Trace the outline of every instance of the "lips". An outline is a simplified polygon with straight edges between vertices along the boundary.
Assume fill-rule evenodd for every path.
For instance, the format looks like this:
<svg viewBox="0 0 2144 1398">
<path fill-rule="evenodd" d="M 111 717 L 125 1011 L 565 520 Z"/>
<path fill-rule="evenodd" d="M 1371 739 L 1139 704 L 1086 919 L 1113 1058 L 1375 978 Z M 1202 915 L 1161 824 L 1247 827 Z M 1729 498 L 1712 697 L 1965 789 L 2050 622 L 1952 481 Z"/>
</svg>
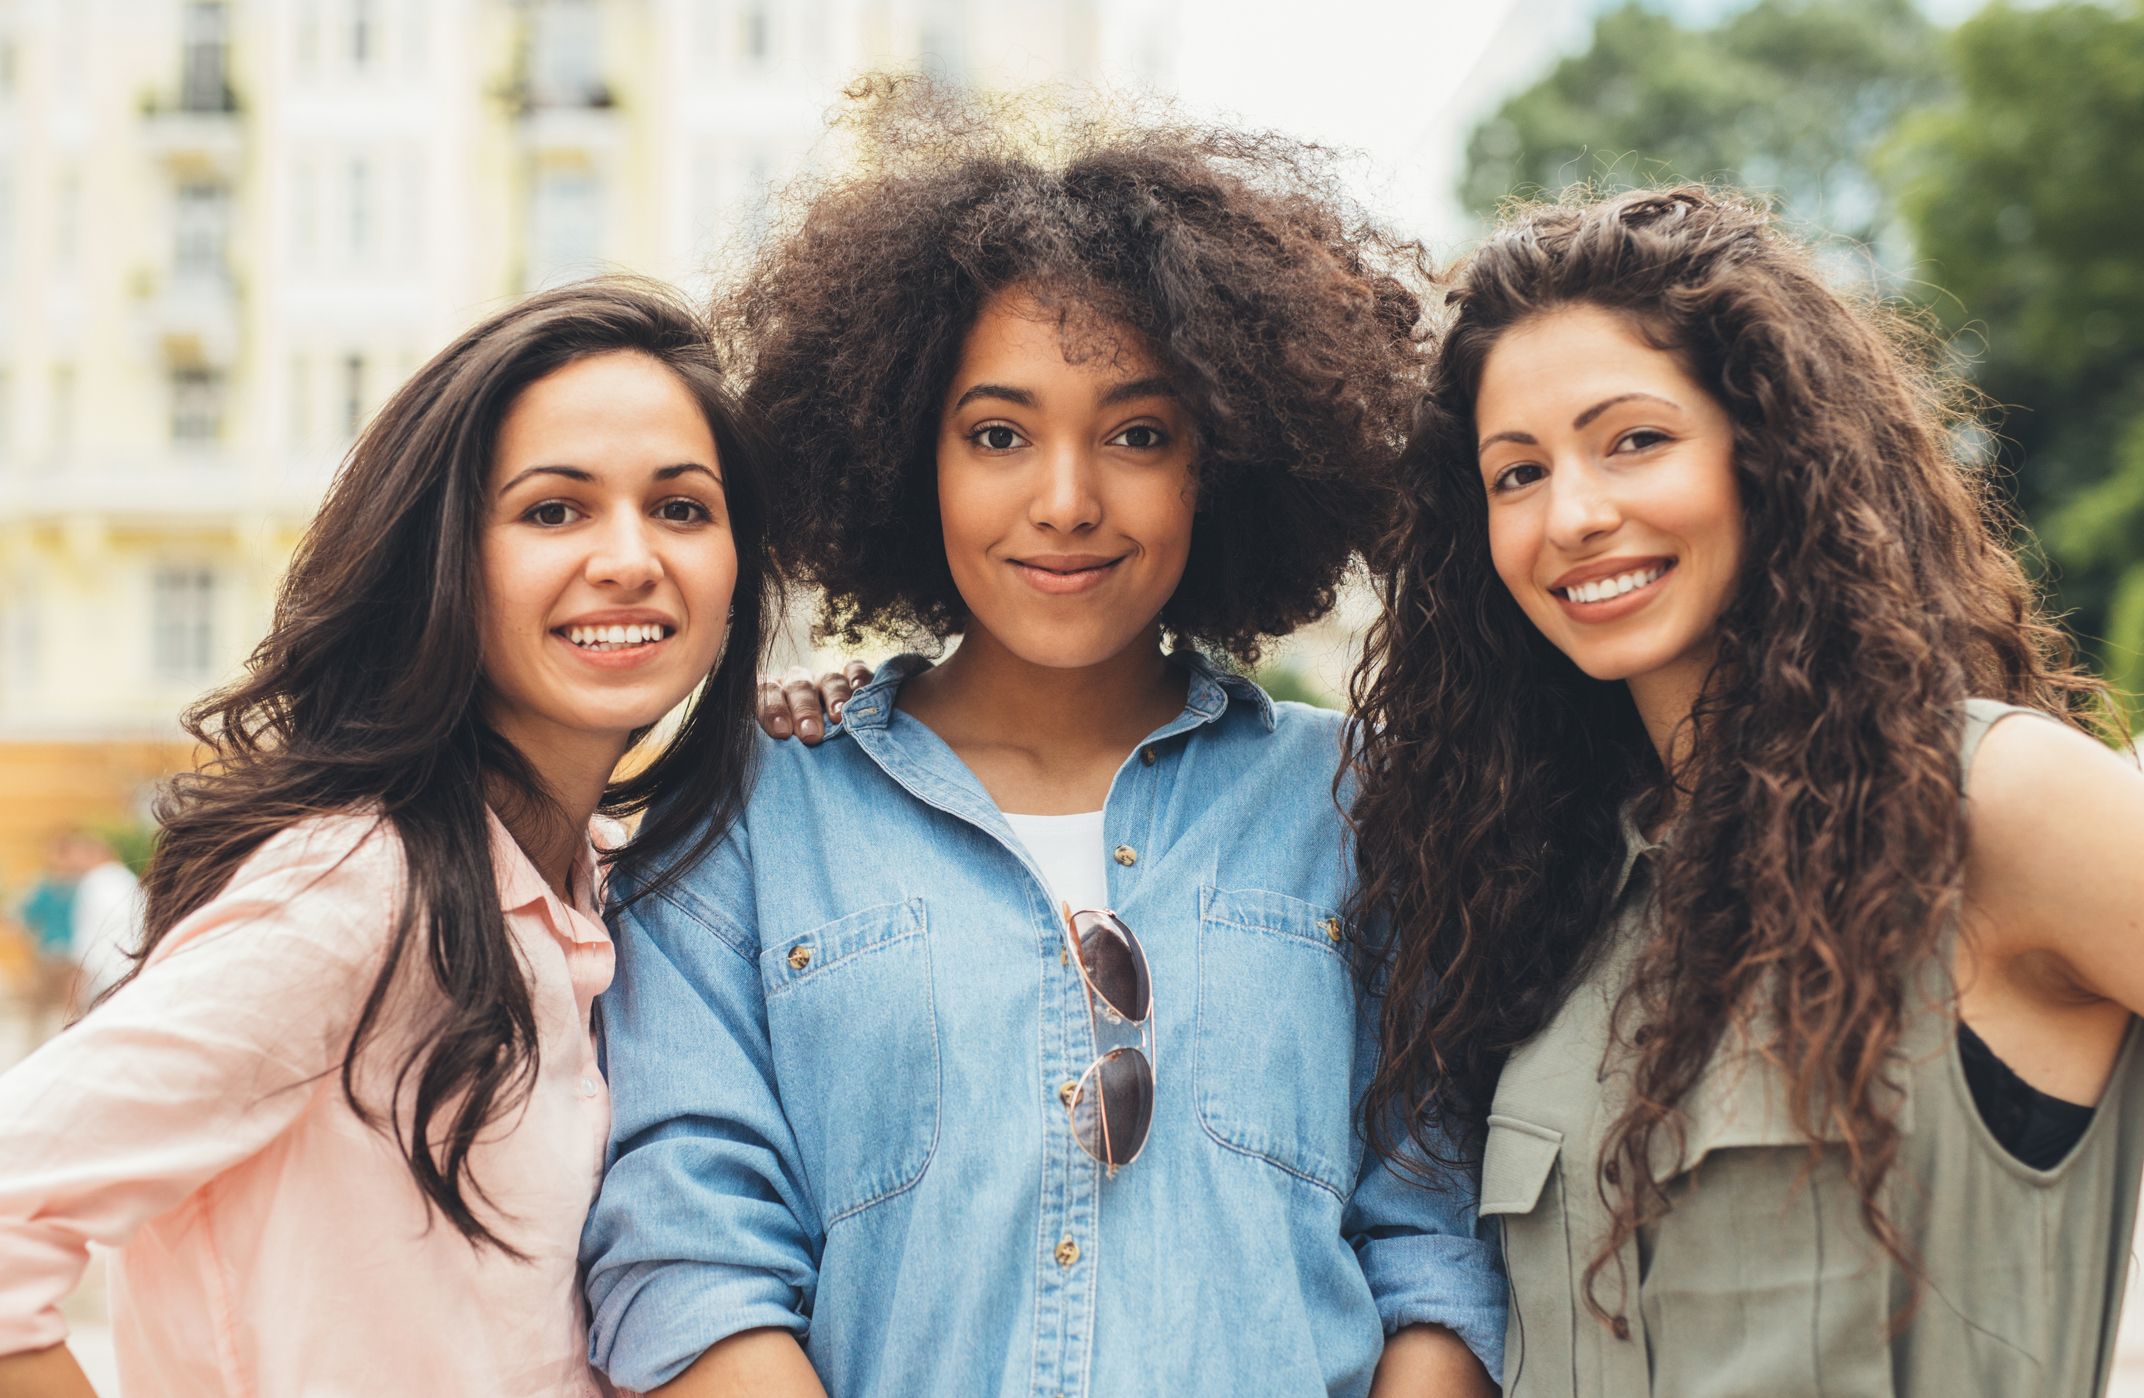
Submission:
<svg viewBox="0 0 2144 1398">
<path fill-rule="evenodd" d="M 1047 595 L 1067 595 L 1082 592 L 1101 585 L 1123 561 L 1124 556 L 1080 555 L 1041 555 L 1009 560 L 1010 566 L 1030 586 Z"/>
</svg>

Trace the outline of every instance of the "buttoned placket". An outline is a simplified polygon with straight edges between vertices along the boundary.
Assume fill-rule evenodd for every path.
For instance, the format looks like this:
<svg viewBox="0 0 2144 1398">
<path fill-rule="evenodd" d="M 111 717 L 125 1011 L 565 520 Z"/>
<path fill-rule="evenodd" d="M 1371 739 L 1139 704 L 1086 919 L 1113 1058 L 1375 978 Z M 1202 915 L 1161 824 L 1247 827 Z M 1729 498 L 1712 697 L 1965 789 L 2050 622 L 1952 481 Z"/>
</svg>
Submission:
<svg viewBox="0 0 2144 1398">
<path fill-rule="evenodd" d="M 1028 872 L 1041 958 L 1040 1015 L 1041 1102 L 1050 1127 L 1043 1132 L 1039 1224 L 1035 1242 L 1036 1298 L 1035 1358 L 1031 1391 L 1039 1398 L 1080 1398 L 1089 1393 L 1100 1265 L 1099 1222 L 1106 1171 L 1076 1141 L 1066 1106 L 1080 1076 L 1099 1053 L 1083 981 L 1066 954 L 1062 916 L 1039 866 L 965 765 L 958 768 L 959 781 L 932 771 L 893 734 L 892 685 L 882 680 L 855 695 L 846 711 L 849 734 L 877 764 L 914 797 L 987 833 Z M 1182 736 L 1221 717 L 1228 701 L 1214 677 L 1193 670 L 1184 711 L 1133 749 L 1114 776 L 1104 804 L 1104 842 L 1112 856 L 1106 871 L 1112 907 L 1122 914 L 1138 902 L 1142 871 L 1166 852 L 1151 848 L 1148 838 L 1172 764 L 1164 759 Z"/>
</svg>

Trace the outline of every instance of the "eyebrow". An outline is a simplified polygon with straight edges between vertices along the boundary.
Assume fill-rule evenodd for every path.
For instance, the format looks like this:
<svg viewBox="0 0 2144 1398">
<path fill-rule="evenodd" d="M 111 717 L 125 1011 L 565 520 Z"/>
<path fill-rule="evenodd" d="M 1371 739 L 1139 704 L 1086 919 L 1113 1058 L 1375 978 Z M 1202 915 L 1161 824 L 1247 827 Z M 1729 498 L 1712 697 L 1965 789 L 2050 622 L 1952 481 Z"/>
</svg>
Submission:
<svg viewBox="0 0 2144 1398">
<path fill-rule="evenodd" d="M 499 493 L 504 494 L 528 479 L 542 475 L 556 476 L 579 483 L 593 483 L 596 478 L 594 474 L 582 468 L 560 464 L 547 464 L 530 467 L 518 473 L 499 488 Z M 704 475 L 718 487 L 725 485 L 720 475 L 705 465 L 695 462 L 685 462 L 662 467 L 653 474 L 657 482 L 672 480 L 689 473 Z"/>
<path fill-rule="evenodd" d="M 1100 406 L 1107 407 L 1142 398 L 1160 396 L 1175 398 L 1177 394 L 1173 385 L 1166 377 L 1157 375 L 1117 384 L 1103 393 L 1098 401 Z M 1030 390 L 993 383 L 982 383 L 972 386 L 960 395 L 952 407 L 956 412 L 971 402 L 983 399 L 1006 401 L 1022 407 L 1035 407 L 1037 399 Z"/>
<path fill-rule="evenodd" d="M 1610 408 L 1629 401 L 1642 400 L 1660 403 L 1680 411 L 1680 405 L 1668 399 L 1650 393 L 1634 391 L 1602 400 L 1580 413 L 1572 422 L 1573 430 L 1582 430 Z M 1519 431 L 1503 431 L 1482 439 L 1477 446 L 1478 454 L 1497 442 L 1508 441 L 1524 445 L 1539 445 L 1538 439 L 1531 434 Z"/>
</svg>

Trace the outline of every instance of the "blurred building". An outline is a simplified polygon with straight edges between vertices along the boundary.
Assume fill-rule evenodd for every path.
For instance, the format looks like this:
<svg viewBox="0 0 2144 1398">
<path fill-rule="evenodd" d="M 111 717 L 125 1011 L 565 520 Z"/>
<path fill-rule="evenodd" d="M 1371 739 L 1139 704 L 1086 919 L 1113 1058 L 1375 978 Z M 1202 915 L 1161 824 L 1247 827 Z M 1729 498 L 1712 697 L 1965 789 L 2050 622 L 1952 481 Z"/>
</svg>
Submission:
<svg viewBox="0 0 2144 1398">
<path fill-rule="evenodd" d="M 458 329 L 520 291 L 605 269 L 628 268 L 700 286 L 711 264 L 764 228 L 766 194 L 825 145 L 824 113 L 858 70 L 925 68 L 982 85 L 1093 78 L 1104 51 L 1137 46 L 1151 78 L 1160 57 L 1148 31 L 1112 37 L 1094 0 L 0 0 L 0 890 L 20 887 L 54 827 L 138 821 L 152 782 L 189 760 L 176 717 L 194 697 L 235 673 L 268 621 L 277 577 L 335 465 L 378 402 Z"/>
</svg>

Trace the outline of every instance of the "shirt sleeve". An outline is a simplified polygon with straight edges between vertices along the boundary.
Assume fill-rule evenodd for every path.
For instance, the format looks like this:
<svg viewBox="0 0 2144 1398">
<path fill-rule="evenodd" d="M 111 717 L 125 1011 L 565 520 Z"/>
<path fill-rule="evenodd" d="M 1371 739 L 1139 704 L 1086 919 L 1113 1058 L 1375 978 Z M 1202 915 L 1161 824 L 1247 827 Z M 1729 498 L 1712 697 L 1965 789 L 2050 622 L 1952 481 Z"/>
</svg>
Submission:
<svg viewBox="0 0 2144 1398">
<path fill-rule="evenodd" d="M 66 1338 L 58 1305 L 80 1280 L 91 1242 L 120 1247 L 142 1226 L 181 1205 L 204 1184 L 269 1144 L 323 1091 L 340 1091 L 337 1071 L 357 1010 L 376 975 L 399 899 L 399 846 L 370 819 L 351 817 L 293 827 L 258 850 L 215 897 L 175 926 L 138 977 L 0 1078 L 0 1339 L 0 1354 L 47 1348 Z"/>
<path fill-rule="evenodd" d="M 598 1006 L 614 1117 L 606 1172 L 581 1242 L 590 1312 L 590 1361 L 623 1388 L 648 1390 L 670 1381 L 716 1342 L 751 1328 L 780 1327 L 801 1335 L 809 1326 L 821 1233 L 777 1088 L 751 918 L 752 895 L 747 833 L 739 826 L 681 884 L 631 903 L 616 919 L 617 974 Z M 630 881 L 621 877 L 620 894 L 630 899 Z"/>
<path fill-rule="evenodd" d="M 1491 1378 L 1501 1382 L 1508 1301 L 1507 1283 L 1495 1231 L 1479 1214 L 1479 1160 L 1461 1156 L 1449 1136 L 1438 1130 L 1432 1136 L 1442 1157 L 1472 1159 L 1466 1167 L 1449 1167 L 1427 1160 L 1410 1141 L 1406 1153 L 1409 1168 L 1404 1172 L 1369 1148 L 1342 1222 L 1345 1233 L 1358 1258 L 1388 1336 L 1409 1324 L 1438 1324 L 1455 1332 L 1481 1361 Z M 1380 1002 L 1371 999 L 1364 1007 L 1366 1043 L 1357 1060 L 1366 1066 L 1376 1062 L 1375 1021 Z"/>
</svg>

